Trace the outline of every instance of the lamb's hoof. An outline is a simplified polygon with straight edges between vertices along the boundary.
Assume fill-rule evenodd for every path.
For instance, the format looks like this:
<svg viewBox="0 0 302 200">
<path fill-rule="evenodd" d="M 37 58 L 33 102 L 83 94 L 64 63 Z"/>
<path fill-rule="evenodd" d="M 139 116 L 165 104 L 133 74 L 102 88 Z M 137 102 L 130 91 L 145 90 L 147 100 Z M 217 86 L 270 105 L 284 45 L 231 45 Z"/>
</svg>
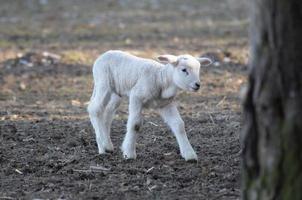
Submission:
<svg viewBox="0 0 302 200">
<path fill-rule="evenodd" d="M 98 152 L 100 155 L 103 154 L 107 153 L 106 152 L 106 151 L 102 142 L 97 138 L 97 142 Z"/>
<path fill-rule="evenodd" d="M 113 153 L 114 151 L 115 150 L 110 150 L 106 149 L 105 152 L 108 153 Z"/>
<path fill-rule="evenodd" d="M 135 151 L 124 151 L 123 149 L 123 155 L 124 159 L 128 159 L 126 160 L 131 159 L 136 159 L 137 156 Z"/>
<path fill-rule="evenodd" d="M 112 143 L 110 144 L 105 145 L 105 151 L 109 153 L 112 153 L 114 151 L 114 147 Z"/>
<path fill-rule="evenodd" d="M 186 160 L 187 163 L 197 163 L 199 161 L 196 159 L 189 159 L 191 160 Z"/>
<path fill-rule="evenodd" d="M 197 162 L 198 160 L 197 154 L 193 151 L 189 151 L 191 152 L 186 152 L 183 154 L 182 155 L 182 156 L 186 161 L 191 162 Z"/>
<path fill-rule="evenodd" d="M 103 148 L 98 148 L 98 153 L 101 155 L 106 153 L 105 149 Z"/>
</svg>

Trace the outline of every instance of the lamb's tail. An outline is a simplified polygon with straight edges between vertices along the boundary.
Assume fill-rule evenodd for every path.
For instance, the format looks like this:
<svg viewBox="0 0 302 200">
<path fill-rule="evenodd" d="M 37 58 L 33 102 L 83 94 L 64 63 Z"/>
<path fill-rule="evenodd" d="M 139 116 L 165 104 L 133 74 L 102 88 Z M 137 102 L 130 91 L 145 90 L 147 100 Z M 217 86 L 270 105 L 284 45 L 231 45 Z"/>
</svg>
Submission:
<svg viewBox="0 0 302 200">
<path fill-rule="evenodd" d="M 105 82 L 108 78 L 108 75 L 106 75 L 106 67 L 108 64 L 108 58 L 106 58 L 110 53 L 110 51 L 99 56 L 94 63 L 92 69 L 92 71 L 94 83 L 92 95 L 90 99 L 90 101 L 94 100 L 96 97 L 97 99 L 102 98 L 102 97 L 106 91 L 105 90 L 99 88 L 103 88 L 104 84 L 110 84 Z"/>
</svg>

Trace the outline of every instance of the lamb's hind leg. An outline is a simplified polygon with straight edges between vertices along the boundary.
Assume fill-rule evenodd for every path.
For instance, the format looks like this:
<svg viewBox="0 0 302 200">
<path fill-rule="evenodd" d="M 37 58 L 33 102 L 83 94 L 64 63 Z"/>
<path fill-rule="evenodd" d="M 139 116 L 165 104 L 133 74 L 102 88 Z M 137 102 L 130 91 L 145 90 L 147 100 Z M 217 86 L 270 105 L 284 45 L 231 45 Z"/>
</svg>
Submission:
<svg viewBox="0 0 302 200">
<path fill-rule="evenodd" d="M 106 149 L 106 137 L 107 131 L 104 118 L 104 114 L 105 108 L 107 105 L 110 99 L 111 93 L 106 86 L 99 85 L 95 84 L 93 94 L 92 96 L 89 105 L 88 104 L 88 109 L 90 120 L 95 131 L 98 148 L 100 154 L 104 154 Z"/>
<path fill-rule="evenodd" d="M 127 132 L 125 136 L 124 140 L 122 144 L 122 149 L 124 158 L 129 159 L 136 159 L 136 142 L 137 134 L 139 131 L 141 125 L 142 119 L 141 110 L 142 112 L 142 104 L 139 98 L 135 97 L 134 95 L 130 95 L 129 102 L 129 117 L 127 123 Z"/>
<path fill-rule="evenodd" d="M 113 151 L 114 149 L 110 136 L 111 126 L 115 112 L 116 112 L 116 110 L 120 104 L 121 100 L 121 97 L 114 93 L 112 93 L 110 99 L 110 100 L 105 110 L 104 114 L 104 118 L 106 129 L 107 130 L 105 135 L 104 136 L 104 145 L 105 149 L 109 151 Z"/>
</svg>

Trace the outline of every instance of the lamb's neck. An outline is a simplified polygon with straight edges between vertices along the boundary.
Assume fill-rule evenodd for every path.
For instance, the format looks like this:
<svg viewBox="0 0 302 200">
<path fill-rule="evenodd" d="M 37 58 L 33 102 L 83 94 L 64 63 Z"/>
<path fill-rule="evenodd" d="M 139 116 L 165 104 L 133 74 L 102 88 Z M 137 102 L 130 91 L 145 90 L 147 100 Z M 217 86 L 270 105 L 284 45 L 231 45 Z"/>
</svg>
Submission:
<svg viewBox="0 0 302 200">
<path fill-rule="evenodd" d="M 161 89 L 161 96 L 164 98 L 170 98 L 176 95 L 178 88 L 175 84 L 173 80 L 173 72 L 174 70 L 172 65 L 168 64 L 164 66 L 159 70 L 159 75 L 158 79 Z"/>
</svg>

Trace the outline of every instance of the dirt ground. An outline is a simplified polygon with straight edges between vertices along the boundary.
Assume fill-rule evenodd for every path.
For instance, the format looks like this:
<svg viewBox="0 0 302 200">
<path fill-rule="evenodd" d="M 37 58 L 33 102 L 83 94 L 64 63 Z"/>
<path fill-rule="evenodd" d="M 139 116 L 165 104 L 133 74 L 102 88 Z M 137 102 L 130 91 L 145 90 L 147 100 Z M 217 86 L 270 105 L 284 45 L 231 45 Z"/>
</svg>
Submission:
<svg viewBox="0 0 302 200">
<path fill-rule="evenodd" d="M 141 1 L 129 0 L 81 1 L 74 0 L 54 1 L 28 0 L 17 3 L 12 1 L 1 1 L 0 12 L 0 199 L 228 199 L 240 199 L 240 146 L 241 112 L 239 96 L 239 89 L 246 82 L 247 45 L 247 29 L 248 23 L 245 5 L 241 0 L 228 0 L 224 1 L 202 0 L 179 1 L 175 0 L 145 0 Z M 115 152 L 105 155 L 98 155 L 93 131 L 87 115 L 86 109 L 92 90 L 91 66 L 97 55 L 109 49 L 122 49 L 144 57 L 152 58 L 163 53 L 180 54 L 189 53 L 197 56 L 206 55 L 215 60 L 214 64 L 201 70 L 202 89 L 196 93 L 181 92 L 177 98 L 179 109 L 185 122 L 189 139 L 199 158 L 197 163 L 185 161 L 180 157 L 176 139 L 154 110 L 144 110 L 144 124 L 138 139 L 137 150 L 138 160 L 124 160 L 119 149 L 124 135 L 127 116 L 127 100 L 120 106 L 112 127 L 112 139 L 115 146 Z"/>
</svg>

